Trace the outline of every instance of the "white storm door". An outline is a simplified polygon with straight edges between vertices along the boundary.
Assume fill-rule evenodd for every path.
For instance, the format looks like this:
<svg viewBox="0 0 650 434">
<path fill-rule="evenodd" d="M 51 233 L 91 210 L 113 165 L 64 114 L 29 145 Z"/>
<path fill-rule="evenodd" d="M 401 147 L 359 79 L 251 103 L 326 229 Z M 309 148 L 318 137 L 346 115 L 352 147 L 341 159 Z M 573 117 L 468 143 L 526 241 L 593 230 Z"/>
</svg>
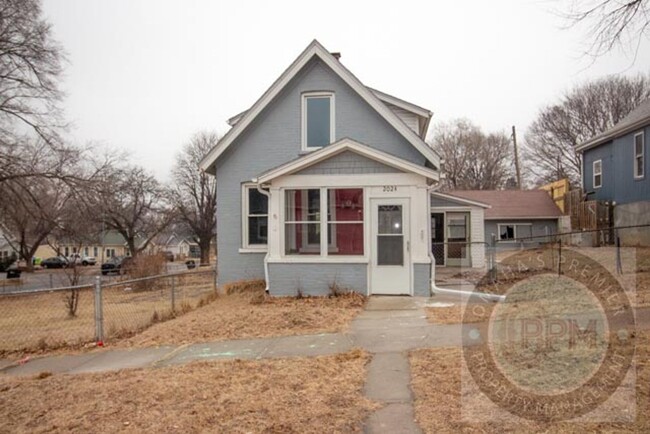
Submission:
<svg viewBox="0 0 650 434">
<path fill-rule="evenodd" d="M 370 274 L 371 288 L 371 294 L 397 295 L 411 295 L 410 268 L 409 209 L 409 199 L 371 199 L 371 254 L 372 258 Z"/>
</svg>

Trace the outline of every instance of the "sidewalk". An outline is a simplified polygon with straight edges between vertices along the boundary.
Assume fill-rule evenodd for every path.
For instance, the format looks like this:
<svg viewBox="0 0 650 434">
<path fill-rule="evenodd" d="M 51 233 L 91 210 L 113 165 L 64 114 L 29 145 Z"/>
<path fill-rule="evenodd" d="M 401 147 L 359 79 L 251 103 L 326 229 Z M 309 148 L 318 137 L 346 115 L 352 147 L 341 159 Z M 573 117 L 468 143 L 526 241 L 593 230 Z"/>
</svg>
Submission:
<svg viewBox="0 0 650 434">
<path fill-rule="evenodd" d="M 0 360 L 0 373 L 7 375 L 31 375 L 43 372 L 72 374 L 92 372 L 113 371 L 123 369 L 153 367 L 185 363 L 195 360 L 280 358 L 289 357 L 307 357 L 340 353 L 356 347 L 361 347 L 373 353 L 389 351 L 404 351 L 411 348 L 461 345 L 461 325 L 433 325 L 427 323 L 422 309 L 430 298 L 373 297 L 347 333 L 306 335 L 212 342 L 181 346 L 171 346 L 125 349 L 98 348 L 90 352 L 74 355 L 63 355 L 32 358 L 24 364 L 18 365 L 9 360 Z"/>
</svg>

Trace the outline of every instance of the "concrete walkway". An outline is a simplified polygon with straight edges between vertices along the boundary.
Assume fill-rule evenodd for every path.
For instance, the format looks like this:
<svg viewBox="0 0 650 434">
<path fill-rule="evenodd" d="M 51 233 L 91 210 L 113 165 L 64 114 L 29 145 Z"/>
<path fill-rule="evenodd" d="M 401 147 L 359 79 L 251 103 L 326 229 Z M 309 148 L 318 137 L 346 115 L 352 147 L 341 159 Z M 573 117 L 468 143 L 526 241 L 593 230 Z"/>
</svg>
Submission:
<svg viewBox="0 0 650 434">
<path fill-rule="evenodd" d="M 432 299 L 412 297 L 371 297 L 366 308 L 355 320 L 348 333 L 306 335 L 200 343 L 181 346 L 168 346 L 126 349 L 99 348 L 83 354 L 36 357 L 22 364 L 7 360 L 0 360 L 0 373 L 7 375 L 31 375 L 43 372 L 72 374 L 93 372 L 114 371 L 122 369 L 154 367 L 186 363 L 195 360 L 282 358 L 287 357 L 306 357 L 342 353 L 358 346 L 374 354 L 401 353 L 413 348 L 461 345 L 461 325 L 436 325 L 427 323 L 422 308 Z M 438 295 L 434 301 L 443 300 Z"/>
</svg>

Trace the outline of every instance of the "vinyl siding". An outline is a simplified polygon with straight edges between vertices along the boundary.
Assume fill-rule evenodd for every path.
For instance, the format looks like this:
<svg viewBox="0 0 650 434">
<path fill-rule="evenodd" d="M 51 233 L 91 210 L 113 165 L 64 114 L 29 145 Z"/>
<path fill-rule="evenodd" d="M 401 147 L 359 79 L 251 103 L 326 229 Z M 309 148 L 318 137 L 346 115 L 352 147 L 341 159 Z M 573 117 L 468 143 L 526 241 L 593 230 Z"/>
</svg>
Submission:
<svg viewBox="0 0 650 434">
<path fill-rule="evenodd" d="M 326 66 L 314 59 L 302 70 L 235 141 L 216 163 L 217 191 L 218 202 L 217 209 L 218 284 L 234 280 L 264 277 L 263 260 L 265 253 L 238 253 L 241 246 L 241 184 L 249 181 L 259 174 L 301 156 L 301 93 L 309 91 L 333 91 L 335 95 L 335 105 L 336 139 L 347 137 L 417 164 L 424 165 L 426 159 L 422 155 L 345 83 Z"/>
<path fill-rule="evenodd" d="M 383 164 L 350 151 L 345 151 L 326 160 L 311 166 L 299 172 L 300 175 L 326 175 L 335 174 L 339 175 L 358 174 L 389 173 L 400 173 L 401 171 L 395 168 Z"/>
<path fill-rule="evenodd" d="M 422 296 L 427 297 L 431 295 L 430 286 L 430 280 L 431 264 L 417 264 L 413 264 L 413 291 L 415 296 Z"/>
<path fill-rule="evenodd" d="M 498 225 L 503 224 L 532 223 L 532 236 L 538 238 L 534 240 L 525 242 L 523 247 L 534 247 L 548 241 L 547 235 L 552 235 L 558 233 L 558 223 L 557 219 L 527 220 L 523 219 L 517 220 L 511 220 L 505 219 L 501 220 L 485 220 L 485 239 L 486 243 L 491 244 L 492 240 L 492 234 L 496 235 L 498 241 Z M 498 242 L 499 249 L 519 248 L 522 243 L 504 242 Z"/>
<path fill-rule="evenodd" d="M 583 187 L 586 192 L 595 192 L 587 197 L 592 200 L 615 201 L 619 204 L 624 204 L 650 200 L 650 166 L 648 162 L 649 154 L 650 126 L 648 126 L 618 138 L 613 141 L 585 151 L 583 155 L 584 167 Z M 635 179 L 633 166 L 634 162 L 634 137 L 639 131 L 644 131 L 644 152 L 645 158 L 644 177 L 640 179 Z M 603 187 L 594 190 L 592 183 L 593 175 L 593 162 L 599 159 L 603 160 Z"/>
<path fill-rule="evenodd" d="M 321 296 L 329 294 L 329 286 L 335 282 L 339 287 L 349 289 L 364 295 L 367 295 L 367 264 L 329 264 L 269 263 L 269 270 L 270 283 L 269 294 L 277 296 L 296 296 L 299 289 L 303 295 Z"/>
<path fill-rule="evenodd" d="M 418 116 L 413 113 L 398 107 L 391 104 L 386 104 L 409 128 L 419 135 L 419 123 Z"/>
</svg>

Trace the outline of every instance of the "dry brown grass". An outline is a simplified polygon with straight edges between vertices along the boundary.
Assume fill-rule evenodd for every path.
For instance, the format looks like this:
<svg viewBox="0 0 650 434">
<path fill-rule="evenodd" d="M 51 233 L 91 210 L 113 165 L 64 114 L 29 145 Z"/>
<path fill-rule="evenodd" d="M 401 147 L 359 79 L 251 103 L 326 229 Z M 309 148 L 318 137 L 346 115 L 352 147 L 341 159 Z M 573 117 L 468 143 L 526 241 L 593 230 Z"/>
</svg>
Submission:
<svg viewBox="0 0 650 434">
<path fill-rule="evenodd" d="M 354 350 L 348 353 L 332 356 L 261 361 L 240 361 L 200 362 L 182 366 L 151 369 L 128 370 L 112 373 L 50 376 L 46 374 L 29 378 L 0 378 L 0 432 L 180 432 L 281 433 L 359 432 L 366 417 L 377 405 L 363 397 L 362 392 L 369 356 L 362 351 Z"/>
<path fill-rule="evenodd" d="M 532 432 L 557 433 L 608 432 L 650 432 L 650 418 L 647 411 L 650 402 L 648 386 L 650 382 L 650 336 L 645 332 L 637 336 L 637 352 L 638 356 L 636 386 L 636 420 L 634 424 L 624 423 L 572 423 L 566 422 L 546 423 L 521 420 L 517 423 L 502 421 L 477 422 L 473 423 L 462 419 L 461 350 L 457 348 L 424 349 L 411 352 L 410 359 L 412 374 L 412 388 L 414 392 L 416 419 L 426 433 L 468 432 L 473 433 Z M 619 407 L 625 408 L 626 403 L 619 403 Z M 483 410 L 474 408 L 477 412 Z"/>
<path fill-rule="evenodd" d="M 94 309 L 94 297 L 92 289 L 80 290 L 79 304 L 76 316 L 69 318 L 64 301 L 66 291 L 48 292 L 10 296 L 0 296 L 0 356 L 18 356 L 23 353 L 48 352 L 59 349 L 77 349 L 94 340 L 95 334 Z M 109 341 L 130 336 L 148 327 L 155 322 L 172 318 L 206 303 L 212 292 L 212 273 L 195 273 L 175 278 L 175 311 L 171 310 L 171 282 L 169 278 L 161 278 L 150 281 L 139 291 L 126 283 L 103 289 L 104 326 L 105 340 Z"/>
<path fill-rule="evenodd" d="M 470 310 L 463 319 L 463 314 L 465 307 L 461 304 L 455 304 L 451 306 L 440 307 L 430 308 L 432 307 L 425 308 L 427 319 L 430 323 L 439 324 L 453 324 L 479 322 L 483 320 L 472 315 Z"/>
<path fill-rule="evenodd" d="M 335 297 L 306 297 L 299 299 L 292 297 L 269 297 L 264 295 L 262 286 L 254 283 L 250 284 L 240 283 L 226 291 L 231 295 L 220 295 L 213 303 L 167 322 L 156 324 L 139 334 L 118 343 L 119 346 L 148 346 L 168 344 L 179 345 L 193 343 L 234 339 L 321 333 L 331 333 L 345 331 L 352 320 L 362 309 L 365 303 L 365 297 L 353 293 Z"/>
</svg>

